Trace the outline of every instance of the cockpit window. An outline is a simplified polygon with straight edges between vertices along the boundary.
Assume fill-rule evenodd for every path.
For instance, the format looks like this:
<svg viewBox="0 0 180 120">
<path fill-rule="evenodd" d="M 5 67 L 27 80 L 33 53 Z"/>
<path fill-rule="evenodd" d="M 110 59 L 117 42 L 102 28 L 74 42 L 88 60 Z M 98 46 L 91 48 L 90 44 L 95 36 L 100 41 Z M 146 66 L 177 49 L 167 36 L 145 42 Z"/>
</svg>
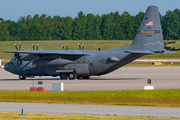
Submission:
<svg viewBox="0 0 180 120">
<path fill-rule="evenodd" d="M 15 56 L 13 56 L 13 59 L 12 57 L 11 62 L 13 62 L 15 58 Z"/>
</svg>

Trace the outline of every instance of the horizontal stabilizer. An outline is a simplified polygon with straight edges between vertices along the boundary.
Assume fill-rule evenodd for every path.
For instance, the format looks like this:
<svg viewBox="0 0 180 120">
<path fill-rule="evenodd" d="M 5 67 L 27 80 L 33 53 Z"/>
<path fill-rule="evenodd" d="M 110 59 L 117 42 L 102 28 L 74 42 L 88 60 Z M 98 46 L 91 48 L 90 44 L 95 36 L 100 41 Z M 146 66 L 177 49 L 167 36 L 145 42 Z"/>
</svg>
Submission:
<svg viewBox="0 0 180 120">
<path fill-rule="evenodd" d="M 141 54 L 153 54 L 155 53 L 149 50 L 128 50 L 124 52 L 128 53 Z"/>
<path fill-rule="evenodd" d="M 164 54 L 176 53 L 178 52 L 172 51 L 164 51 Z"/>
</svg>

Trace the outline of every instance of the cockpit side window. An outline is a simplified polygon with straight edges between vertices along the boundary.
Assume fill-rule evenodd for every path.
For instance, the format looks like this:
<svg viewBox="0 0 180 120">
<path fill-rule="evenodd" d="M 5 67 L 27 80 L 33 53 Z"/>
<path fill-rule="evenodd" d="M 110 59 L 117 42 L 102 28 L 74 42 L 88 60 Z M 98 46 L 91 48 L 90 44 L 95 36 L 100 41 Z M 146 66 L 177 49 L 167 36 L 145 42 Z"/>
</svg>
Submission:
<svg viewBox="0 0 180 120">
<path fill-rule="evenodd" d="M 14 55 L 10 62 L 11 65 L 13 65 L 15 57 Z"/>
<path fill-rule="evenodd" d="M 12 57 L 11 62 L 14 62 L 15 56 L 13 56 L 13 59 Z"/>
</svg>

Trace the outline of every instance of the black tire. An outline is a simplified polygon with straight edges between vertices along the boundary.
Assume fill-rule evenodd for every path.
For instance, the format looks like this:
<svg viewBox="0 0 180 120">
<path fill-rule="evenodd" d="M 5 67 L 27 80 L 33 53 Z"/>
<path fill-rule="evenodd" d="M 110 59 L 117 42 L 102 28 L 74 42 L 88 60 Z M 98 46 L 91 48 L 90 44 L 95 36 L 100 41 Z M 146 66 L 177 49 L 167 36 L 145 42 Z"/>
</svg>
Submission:
<svg viewBox="0 0 180 120">
<path fill-rule="evenodd" d="M 21 80 L 25 80 L 27 78 L 23 75 L 19 75 L 19 79 Z"/>
<path fill-rule="evenodd" d="M 69 73 L 68 77 L 69 75 L 69 79 L 75 79 L 76 78 L 76 74 L 74 73 Z"/>
<path fill-rule="evenodd" d="M 83 79 L 89 79 L 89 76 L 82 76 Z"/>
<path fill-rule="evenodd" d="M 60 74 L 60 78 L 63 79 L 67 79 L 67 75 L 65 73 L 61 73 L 63 74 Z"/>
</svg>

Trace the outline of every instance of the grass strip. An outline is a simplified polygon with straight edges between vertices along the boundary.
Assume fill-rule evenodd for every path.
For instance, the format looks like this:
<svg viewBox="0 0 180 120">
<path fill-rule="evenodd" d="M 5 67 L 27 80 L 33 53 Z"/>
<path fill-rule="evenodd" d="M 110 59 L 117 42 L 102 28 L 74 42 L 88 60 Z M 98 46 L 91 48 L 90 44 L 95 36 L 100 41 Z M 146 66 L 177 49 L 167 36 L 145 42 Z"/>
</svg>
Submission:
<svg viewBox="0 0 180 120">
<path fill-rule="evenodd" d="M 89 104 L 110 105 L 126 105 L 147 106 L 163 106 L 176 107 L 180 107 L 180 89 L 165 89 L 161 90 L 134 90 L 114 91 L 65 91 L 61 92 L 43 91 L 0 91 L 0 102 L 24 102 L 43 103 L 54 103 L 75 104 Z M 69 98 L 70 100 L 67 99 Z"/>
<path fill-rule="evenodd" d="M 141 117 L 135 116 L 125 116 L 109 115 L 85 115 L 69 114 L 62 114 L 46 113 L 26 113 L 25 111 L 24 115 L 21 115 L 20 112 L 0 112 L 0 120 L 16 120 L 14 119 L 23 120 L 37 120 L 41 119 L 46 120 L 53 120 L 55 119 L 60 120 L 58 119 L 63 120 L 121 120 L 119 119 L 124 120 L 135 120 L 133 119 L 140 120 L 163 120 L 161 119 L 166 120 L 177 120 L 180 118 L 170 118 L 154 117 L 148 117 L 150 116 L 145 117 L 139 116 Z"/>
</svg>

